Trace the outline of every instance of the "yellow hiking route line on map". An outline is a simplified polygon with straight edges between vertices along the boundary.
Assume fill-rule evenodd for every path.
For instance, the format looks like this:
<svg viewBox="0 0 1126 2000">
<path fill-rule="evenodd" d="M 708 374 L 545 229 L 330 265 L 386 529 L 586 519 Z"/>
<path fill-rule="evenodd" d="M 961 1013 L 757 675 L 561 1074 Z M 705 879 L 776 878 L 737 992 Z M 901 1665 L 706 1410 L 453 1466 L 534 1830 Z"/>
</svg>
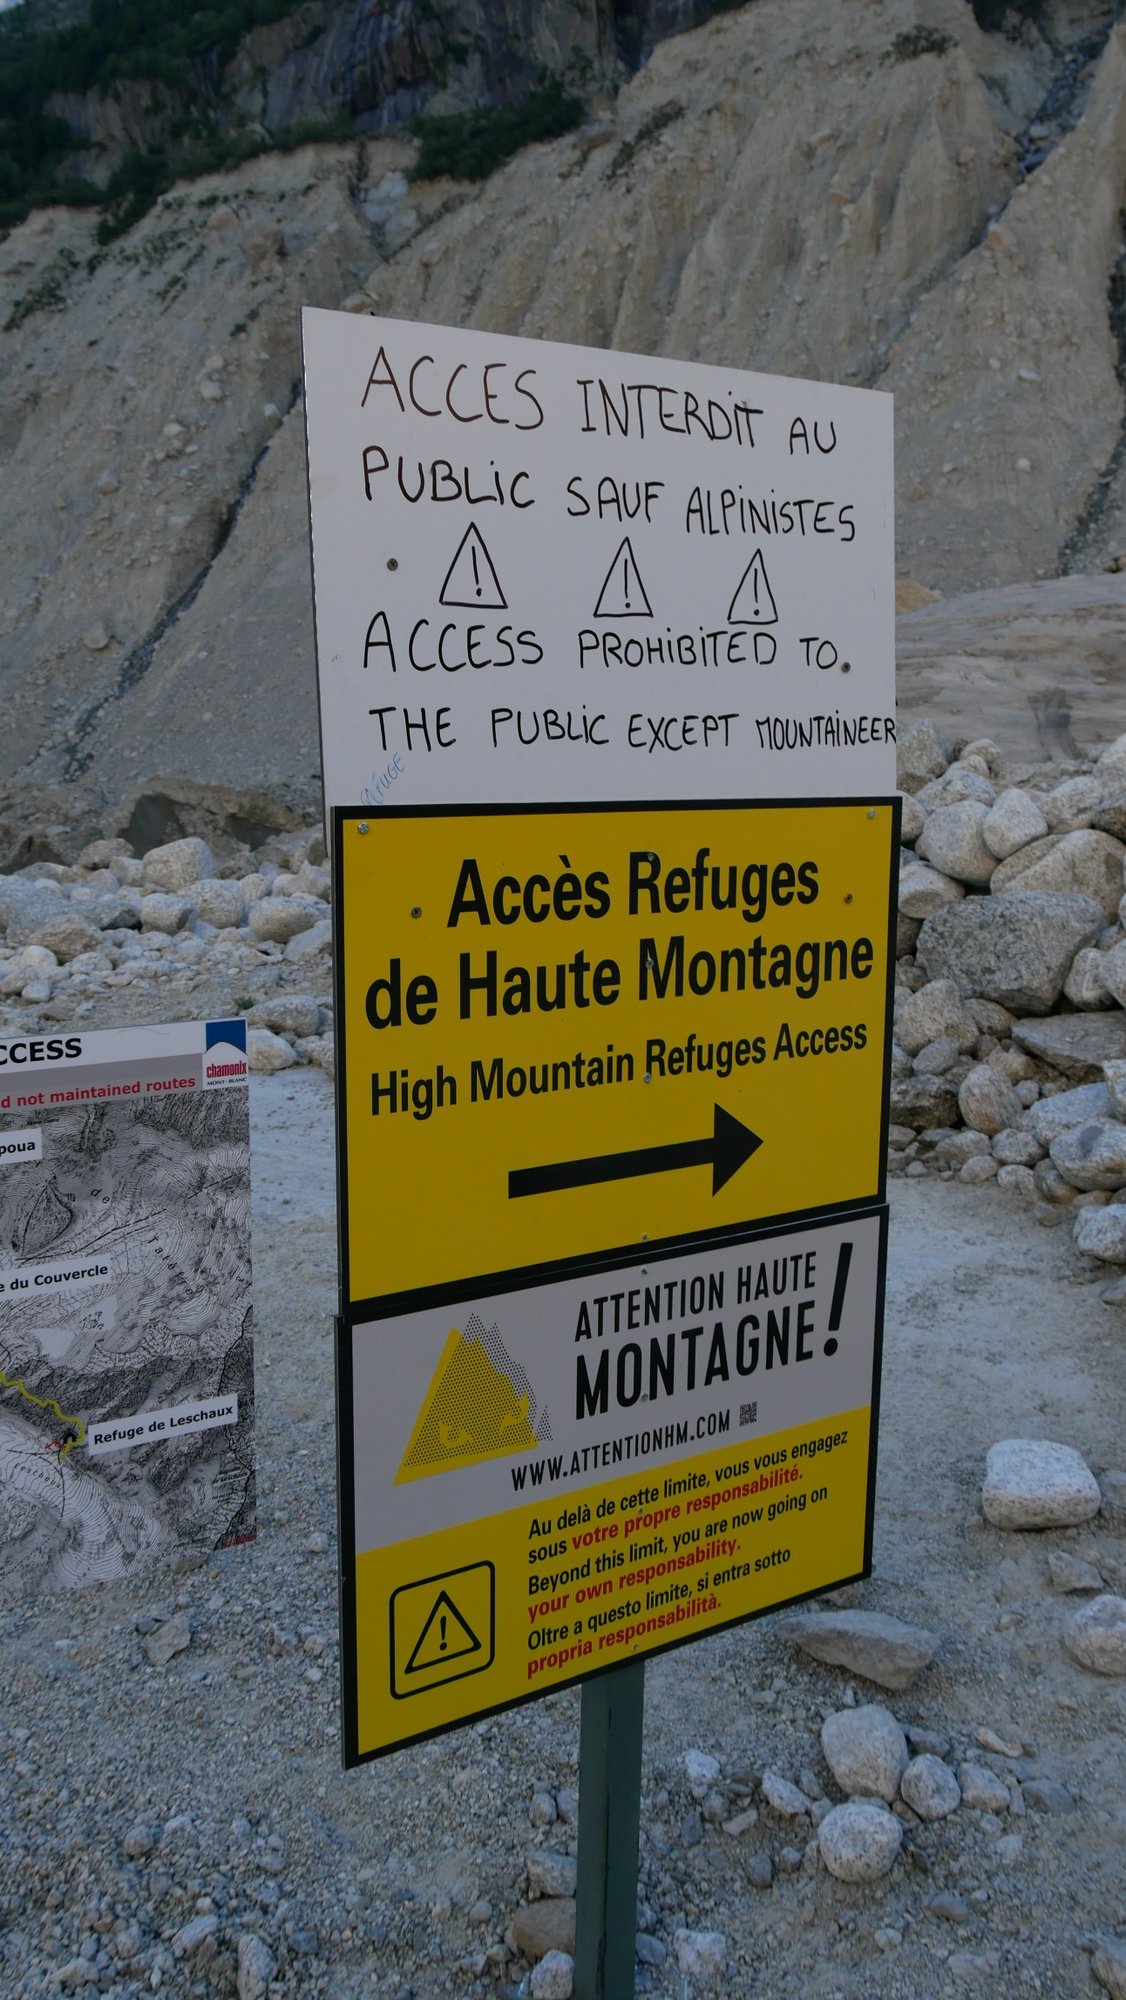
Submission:
<svg viewBox="0 0 1126 2000">
<path fill-rule="evenodd" d="M 48 1409 L 54 1413 L 64 1425 L 74 1427 L 78 1435 L 67 1440 L 59 1450 L 59 1462 L 63 1460 L 75 1444 L 85 1442 L 86 1426 L 82 1417 L 68 1415 L 62 1411 L 58 1402 L 51 1398 L 40 1398 L 28 1389 L 20 1378 L 11 1378 L 0 1369 L 0 1385 L 15 1389 L 37 1407 Z"/>
</svg>

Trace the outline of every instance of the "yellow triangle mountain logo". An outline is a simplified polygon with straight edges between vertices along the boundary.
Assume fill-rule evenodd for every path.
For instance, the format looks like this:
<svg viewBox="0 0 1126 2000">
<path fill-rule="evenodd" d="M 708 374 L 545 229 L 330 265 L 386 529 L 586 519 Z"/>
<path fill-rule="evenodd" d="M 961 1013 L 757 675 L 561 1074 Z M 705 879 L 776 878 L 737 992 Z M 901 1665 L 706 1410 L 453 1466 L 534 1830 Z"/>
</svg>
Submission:
<svg viewBox="0 0 1126 2000">
<path fill-rule="evenodd" d="M 476 1314 L 471 1315 L 463 1332 L 454 1327 L 449 1334 L 396 1475 L 397 1484 L 537 1448 L 552 1437 L 546 1411 L 540 1411 L 526 1372 L 508 1355 L 496 1326 L 488 1330 Z"/>
</svg>

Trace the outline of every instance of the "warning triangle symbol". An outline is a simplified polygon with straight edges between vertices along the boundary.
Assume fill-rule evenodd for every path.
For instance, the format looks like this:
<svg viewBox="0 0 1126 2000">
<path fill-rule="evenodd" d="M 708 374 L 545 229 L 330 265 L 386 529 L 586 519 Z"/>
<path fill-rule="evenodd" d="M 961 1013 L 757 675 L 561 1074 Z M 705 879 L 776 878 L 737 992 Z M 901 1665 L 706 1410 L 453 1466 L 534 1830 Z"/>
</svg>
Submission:
<svg viewBox="0 0 1126 2000">
<path fill-rule="evenodd" d="M 446 1591 L 442 1590 L 437 1597 L 403 1671 L 407 1673 L 420 1672 L 481 1650 L 481 1641 L 452 1601 Z"/>
<path fill-rule="evenodd" d="M 507 603 L 485 542 L 475 524 L 471 524 L 460 542 L 441 589 L 439 600 L 444 606 L 477 609 L 506 610 Z"/>
<path fill-rule="evenodd" d="M 742 576 L 735 592 L 728 614 L 728 623 L 732 625 L 763 626 L 778 623 L 778 612 L 767 574 L 761 550 L 756 550 Z"/>
<path fill-rule="evenodd" d="M 628 535 L 622 541 L 612 561 L 593 613 L 594 617 L 614 618 L 635 617 L 653 617 L 653 611 L 640 575 Z"/>
</svg>

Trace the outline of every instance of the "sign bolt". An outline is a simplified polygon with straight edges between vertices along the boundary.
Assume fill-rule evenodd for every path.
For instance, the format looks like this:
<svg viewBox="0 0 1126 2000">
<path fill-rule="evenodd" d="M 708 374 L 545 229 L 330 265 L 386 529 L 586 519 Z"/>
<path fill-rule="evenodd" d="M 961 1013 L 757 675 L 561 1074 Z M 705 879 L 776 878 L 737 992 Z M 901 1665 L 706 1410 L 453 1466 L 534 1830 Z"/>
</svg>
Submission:
<svg viewBox="0 0 1126 2000">
<path fill-rule="evenodd" d="M 412 918 L 417 919 L 421 918 L 422 914 L 422 910 L 421 906 L 413 906 L 410 913 Z"/>
<path fill-rule="evenodd" d="M 359 822 L 357 828 L 358 833 L 365 836 L 369 830 L 369 826 L 367 822 Z"/>
<path fill-rule="evenodd" d="M 393 572 L 397 570 L 398 566 L 398 560 L 392 557 L 387 560 L 386 566 L 388 570 Z"/>
<path fill-rule="evenodd" d="M 877 812 L 875 808 L 868 808 L 867 816 L 869 820 L 874 820 L 877 816 Z"/>
<path fill-rule="evenodd" d="M 844 899 L 845 904 L 851 904 L 854 900 L 852 892 L 848 892 L 844 895 Z"/>
</svg>

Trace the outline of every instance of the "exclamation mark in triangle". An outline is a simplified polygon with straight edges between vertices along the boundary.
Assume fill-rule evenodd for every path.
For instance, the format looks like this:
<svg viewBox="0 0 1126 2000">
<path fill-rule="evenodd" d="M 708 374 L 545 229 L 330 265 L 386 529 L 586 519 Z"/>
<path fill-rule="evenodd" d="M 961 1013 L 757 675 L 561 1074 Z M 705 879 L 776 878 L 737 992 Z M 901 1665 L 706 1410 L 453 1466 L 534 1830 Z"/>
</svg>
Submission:
<svg viewBox="0 0 1126 2000">
<path fill-rule="evenodd" d="M 602 587 L 593 615 L 597 618 L 653 617 L 653 611 L 640 575 L 630 540 L 626 536 L 616 552 Z"/>
<path fill-rule="evenodd" d="M 477 609 L 507 609 L 507 603 L 486 544 L 475 524 L 471 524 L 460 542 L 441 589 L 439 600 L 444 606 Z"/>
<path fill-rule="evenodd" d="M 756 549 L 740 580 L 732 600 L 728 615 L 728 624 L 759 627 L 778 623 L 778 611 L 768 578 L 762 553 Z"/>
</svg>

